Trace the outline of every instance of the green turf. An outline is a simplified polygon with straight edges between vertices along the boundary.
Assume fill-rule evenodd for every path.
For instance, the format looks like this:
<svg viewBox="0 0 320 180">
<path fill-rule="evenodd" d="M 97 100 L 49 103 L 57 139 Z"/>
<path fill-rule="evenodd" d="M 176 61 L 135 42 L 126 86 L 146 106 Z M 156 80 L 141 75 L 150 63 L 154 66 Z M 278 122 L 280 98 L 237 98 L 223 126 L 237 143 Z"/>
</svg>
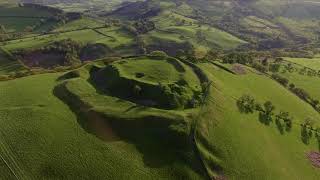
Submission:
<svg viewBox="0 0 320 180">
<path fill-rule="evenodd" d="M 20 70 L 23 70 L 24 68 L 18 61 L 8 58 L 6 54 L 0 48 L 0 75 L 9 75 L 7 74 L 13 73 Z"/>
<path fill-rule="evenodd" d="M 102 43 L 106 44 L 110 47 L 113 48 L 117 48 L 126 47 L 126 46 L 130 48 L 130 44 L 131 46 L 134 42 L 134 36 L 133 36 L 129 34 L 121 28 L 119 27 L 108 27 L 110 28 L 105 28 L 97 29 L 97 31 L 98 31 L 106 35 L 108 35 L 107 36 L 96 41 L 98 43 Z"/>
<path fill-rule="evenodd" d="M 172 82 L 177 81 L 180 79 L 179 75 L 176 71 L 175 67 L 165 61 L 151 61 L 148 59 L 140 59 L 140 60 L 129 62 L 131 63 L 121 64 L 117 64 L 117 66 L 121 74 L 126 77 L 141 80 L 148 82 L 154 83 L 161 82 L 168 83 Z M 147 75 L 141 78 L 139 78 L 135 77 L 135 76 L 137 72 L 146 74 Z"/>
<path fill-rule="evenodd" d="M 318 76 L 310 76 L 306 73 L 304 74 L 300 74 L 299 71 L 305 67 L 315 69 L 313 70 L 319 71 L 320 69 L 320 59 L 317 55 L 316 57 L 309 59 L 311 58 L 283 58 L 289 62 L 296 63 L 292 65 L 297 69 L 293 72 L 284 71 L 280 70 L 280 75 L 286 77 L 289 81 L 289 83 L 293 83 L 296 87 L 304 89 L 309 94 L 311 98 L 318 100 L 320 100 L 320 94 L 319 90 L 320 86 L 319 83 L 320 77 Z"/>
<path fill-rule="evenodd" d="M 180 109 L 196 107 L 197 102 L 201 99 L 200 95 L 202 90 L 200 81 L 198 77 L 191 68 L 177 60 L 178 59 L 163 57 L 159 58 L 153 57 L 138 57 L 115 62 L 91 75 L 92 80 L 97 87 L 108 95 L 113 96 L 131 101 L 141 105 L 139 102 L 150 102 L 148 104 L 155 104 L 150 106 L 165 109 Z M 138 93 L 136 90 L 137 86 L 139 88 Z"/>
<path fill-rule="evenodd" d="M 79 19 L 74 21 L 68 22 L 68 23 L 61 26 L 55 29 L 54 31 L 58 32 L 59 31 L 67 31 L 80 29 L 87 28 L 94 28 L 103 26 L 104 24 L 101 22 L 91 18 L 84 17 L 84 18 Z"/>
<path fill-rule="evenodd" d="M 240 45 L 246 43 L 246 42 L 224 31 L 222 31 L 213 27 L 210 27 L 206 25 L 198 26 L 198 21 L 169 11 L 165 11 L 160 15 L 153 18 L 155 22 L 158 29 L 168 31 L 164 32 L 157 37 L 165 38 L 178 41 L 181 41 L 181 39 L 175 37 L 179 37 L 182 35 L 189 40 L 190 40 L 197 46 L 200 44 L 205 46 L 209 49 L 218 46 L 225 49 L 231 49 L 235 48 Z M 202 31 L 205 37 L 207 42 L 203 44 L 201 42 L 197 42 L 195 35 L 197 31 Z M 178 24 L 182 22 L 183 20 L 185 24 Z"/>
<path fill-rule="evenodd" d="M 56 35 L 47 35 L 35 37 L 26 38 L 18 40 L 14 40 L 7 42 L 8 43 L 2 47 L 10 51 L 20 49 L 39 48 L 52 42 L 69 38 L 75 41 L 82 43 L 91 43 L 99 40 L 104 38 L 104 36 L 90 29 L 85 29 L 87 30 L 82 30 L 63 33 L 59 33 Z"/>
<path fill-rule="evenodd" d="M 297 124 L 303 121 L 307 117 L 312 117 L 318 120 L 320 115 L 316 112 L 310 106 L 288 91 L 280 85 L 267 77 L 250 72 L 245 75 L 234 75 L 214 66 L 211 64 L 203 64 L 201 67 L 209 73 L 209 77 L 213 82 L 211 90 L 211 100 L 204 110 L 205 113 L 200 121 L 201 123 L 199 133 L 206 137 L 209 143 L 203 143 L 199 140 L 199 146 L 209 167 L 215 167 L 213 173 L 221 174 L 225 176 L 229 179 L 269 179 L 316 179 L 320 176 L 318 169 L 314 168 L 306 157 L 306 153 L 310 151 L 318 151 L 318 146 L 313 137 L 311 145 L 304 145 L 300 139 L 300 126 Z M 251 95 L 261 103 L 265 101 L 270 100 L 276 107 L 276 111 L 282 110 L 290 112 L 294 117 L 294 125 L 291 132 L 281 135 L 274 123 L 268 126 L 259 122 L 258 118 L 258 114 L 241 114 L 238 110 L 236 104 L 236 99 L 246 93 Z M 220 172 L 218 167 L 222 167 L 224 171 Z M 319 126 L 319 121 L 316 121 L 316 125 Z M 214 153 L 208 154 L 208 150 Z"/>
<path fill-rule="evenodd" d="M 303 66 L 313 69 L 318 70 L 320 70 L 320 57 L 318 56 L 313 57 L 315 58 L 291 58 L 285 57 L 284 59 L 291 62 L 296 63 Z"/>
<path fill-rule="evenodd" d="M 0 4 L 0 24 L 4 25 L 8 33 L 9 32 L 24 32 L 27 27 L 31 27 L 37 25 L 35 24 L 40 23 L 41 19 L 46 20 L 44 19 L 53 15 L 49 12 L 45 10 L 41 10 L 27 7 L 18 7 L 17 5 L 13 4 L 8 5 L 4 4 L 1 7 L 1 1 Z M 44 29 L 40 26 L 37 30 L 45 30 L 45 27 Z M 14 17 L 9 17 L 12 16 Z"/>
<path fill-rule="evenodd" d="M 198 179 L 199 175 L 195 173 L 174 152 L 161 148 L 146 137 L 146 142 L 151 143 L 151 146 L 136 146 L 129 142 L 121 140 L 110 142 L 105 142 L 84 130 L 77 121 L 79 120 L 70 110 L 65 104 L 53 95 L 53 89 L 57 83 L 56 79 L 62 74 L 46 74 L 44 75 L 37 75 L 6 82 L 0 82 L 0 118 L 2 143 L 8 148 L 10 153 L 4 153 L 4 148 L 1 146 L 1 155 L 8 160 L 9 164 L 18 175 L 24 179 L 27 175 L 31 179 L 156 179 L 160 178 L 169 179 Z M 9 173 L 7 167 L 2 164 L 0 170 L 3 177 L 13 177 Z"/>
</svg>

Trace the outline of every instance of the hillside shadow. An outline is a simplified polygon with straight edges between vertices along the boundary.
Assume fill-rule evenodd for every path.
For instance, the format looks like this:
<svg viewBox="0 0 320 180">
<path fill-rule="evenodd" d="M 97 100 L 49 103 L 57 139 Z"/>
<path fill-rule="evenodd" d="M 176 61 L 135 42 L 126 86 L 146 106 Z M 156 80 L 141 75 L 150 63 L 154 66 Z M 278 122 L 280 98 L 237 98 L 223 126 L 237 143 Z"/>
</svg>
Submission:
<svg viewBox="0 0 320 180">
<path fill-rule="evenodd" d="M 85 130 L 88 133 L 93 135 L 106 143 L 116 142 L 117 141 L 124 141 L 135 146 L 139 153 L 141 153 L 143 158 L 143 163 L 150 168 L 159 168 L 169 166 L 179 162 L 187 162 L 190 167 L 200 174 L 204 174 L 201 168 L 195 167 L 195 163 L 185 155 L 192 153 L 189 147 L 183 148 L 176 146 L 172 141 L 173 138 L 168 130 L 169 128 L 169 123 L 162 126 L 149 127 L 145 125 L 148 120 L 141 121 L 140 119 L 136 120 L 132 119 L 128 120 L 123 124 L 124 120 L 118 119 L 108 119 L 102 114 L 93 111 L 82 102 L 80 100 L 72 102 L 62 95 L 58 87 L 53 89 L 53 94 L 63 102 L 68 105 L 69 109 L 76 115 L 77 121 L 81 128 Z M 134 110 L 135 111 L 141 111 L 149 107 L 141 106 L 132 106 L 124 111 L 124 113 Z M 94 120 L 94 126 L 89 122 Z"/>
<path fill-rule="evenodd" d="M 285 128 L 283 124 L 282 124 L 280 119 L 278 118 L 276 118 L 275 123 L 278 130 L 281 135 L 283 135 L 285 132 Z"/>
</svg>

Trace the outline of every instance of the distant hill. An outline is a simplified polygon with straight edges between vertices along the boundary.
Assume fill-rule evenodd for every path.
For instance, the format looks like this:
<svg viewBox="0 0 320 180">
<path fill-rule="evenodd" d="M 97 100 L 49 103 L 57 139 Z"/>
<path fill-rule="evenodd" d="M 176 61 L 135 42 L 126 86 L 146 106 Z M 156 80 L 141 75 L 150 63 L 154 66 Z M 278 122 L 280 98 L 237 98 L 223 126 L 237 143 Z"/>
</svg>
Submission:
<svg viewBox="0 0 320 180">
<path fill-rule="evenodd" d="M 198 0 L 188 1 L 190 0 L 168 0 L 164 1 L 150 0 L 142 2 L 133 2 L 124 4 L 112 13 L 114 17 L 126 17 L 131 20 L 142 18 L 148 18 L 159 15 L 161 11 L 170 11 L 175 13 L 198 21 L 202 24 L 207 24 L 213 26 L 230 33 L 242 39 L 252 43 L 252 46 L 258 49 L 287 48 L 290 47 L 301 47 L 301 45 L 313 45 L 319 43 L 318 41 L 320 22 L 320 1 L 305 1 L 255 0 L 246 1 L 242 0 L 235 1 L 231 0 L 220 1 Z"/>
</svg>

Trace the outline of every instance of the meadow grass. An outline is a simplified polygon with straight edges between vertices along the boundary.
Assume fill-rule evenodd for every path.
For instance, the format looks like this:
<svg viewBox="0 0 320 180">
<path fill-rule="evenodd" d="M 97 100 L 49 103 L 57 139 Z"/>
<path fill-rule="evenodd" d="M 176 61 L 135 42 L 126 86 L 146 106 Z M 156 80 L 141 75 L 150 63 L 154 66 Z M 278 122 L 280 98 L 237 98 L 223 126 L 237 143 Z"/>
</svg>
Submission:
<svg viewBox="0 0 320 180">
<path fill-rule="evenodd" d="M 86 30 L 72 31 L 73 32 L 60 33 L 56 35 L 46 35 L 35 37 L 31 37 L 18 40 L 14 40 L 10 41 L 5 45 L 1 46 L 6 50 L 13 51 L 19 49 L 39 48 L 48 44 L 52 42 L 70 38 L 71 39 L 78 42 L 83 43 L 92 43 L 99 40 L 104 38 L 104 36 L 90 29 L 84 29 Z"/>
<path fill-rule="evenodd" d="M 316 179 L 320 175 L 318 170 L 314 168 L 306 157 L 306 153 L 310 151 L 318 151 L 318 145 L 314 137 L 309 145 L 304 145 L 300 139 L 300 124 L 307 116 L 316 119 L 316 126 L 319 126 L 320 115 L 307 104 L 294 95 L 277 83 L 265 76 L 250 72 L 245 75 L 234 75 L 223 70 L 211 64 L 202 64 L 201 67 L 209 74 L 209 78 L 213 81 L 211 91 L 211 100 L 204 109 L 205 113 L 201 117 L 198 133 L 205 137 L 209 143 L 203 143 L 199 139 L 198 144 L 208 167 L 216 167 L 211 173 L 225 176 L 231 179 L 273 179 Z M 260 103 L 269 100 L 276 106 L 276 113 L 280 110 L 287 111 L 293 116 L 295 124 L 290 133 L 281 134 L 274 123 L 268 126 L 259 122 L 257 113 L 251 114 L 241 114 L 236 105 L 236 100 L 244 94 L 250 94 Z"/>
<path fill-rule="evenodd" d="M 101 28 L 96 30 L 108 36 L 110 37 L 108 37 L 100 38 L 102 39 L 95 41 L 98 43 L 102 43 L 107 45 L 112 48 L 120 48 L 123 46 L 129 46 L 133 44 L 134 42 L 134 36 L 130 35 L 130 34 L 119 27 L 111 27 L 107 28 Z"/>
<path fill-rule="evenodd" d="M 28 175 L 30 179 L 151 179 L 156 179 L 160 178 L 171 179 L 200 179 L 199 174 L 195 173 L 175 152 L 161 146 L 150 137 L 144 137 L 146 144 L 135 145 L 130 142 L 122 140 L 107 142 L 101 140 L 94 135 L 84 130 L 78 122 L 78 117 L 61 101 L 53 95 L 53 90 L 57 83 L 56 79 L 62 74 L 42 74 L 0 83 L 0 118 L 2 141 L 11 151 L 11 155 L 10 159 L 19 162 L 15 169 L 24 172 Z M 1 177 L 12 177 L 5 166 L 0 167 Z"/>
<path fill-rule="evenodd" d="M 235 48 L 240 45 L 246 43 L 246 42 L 224 31 L 222 31 L 213 27 L 210 27 L 206 25 L 198 26 L 198 21 L 178 14 L 170 11 L 164 11 L 161 15 L 154 18 L 153 19 L 158 29 L 167 31 L 169 32 L 160 32 L 163 34 L 155 33 L 153 32 L 152 36 L 159 35 L 155 37 L 164 38 L 177 41 L 177 42 L 182 41 L 179 37 L 182 35 L 186 37 L 188 40 L 193 42 L 196 46 L 201 45 L 205 46 L 209 49 L 218 46 L 225 49 L 231 49 Z M 201 31 L 206 38 L 207 43 L 203 44 L 197 42 L 196 35 L 197 31 Z M 184 21 L 184 24 L 177 25 L 182 22 L 180 21 Z"/>
<path fill-rule="evenodd" d="M 41 22 L 39 21 L 43 18 L 47 18 L 53 15 L 49 12 L 45 10 L 41 10 L 28 7 L 18 7 L 17 4 L 5 4 L 2 2 L 0 2 L 0 24 L 5 26 L 7 32 L 22 32 L 29 26 L 33 26 Z M 42 29 L 41 25 L 37 30 L 45 30 L 45 28 Z M 10 17 L 10 16 L 14 16 L 15 17 Z"/>
<path fill-rule="evenodd" d="M 87 17 L 83 17 L 83 18 L 69 22 L 68 23 L 61 26 L 55 29 L 54 32 L 65 31 L 75 30 L 79 29 L 88 28 L 93 28 L 100 27 L 104 25 L 103 23 L 94 19 Z"/>
<path fill-rule="evenodd" d="M 14 72 L 21 70 L 25 69 L 24 68 L 18 61 L 9 59 L 0 48 L 0 75 L 7 75 Z"/>
<path fill-rule="evenodd" d="M 319 55 L 312 58 L 294 58 L 284 57 L 284 59 L 290 62 L 296 63 L 303 66 L 316 70 L 320 70 L 320 59 Z"/>
</svg>

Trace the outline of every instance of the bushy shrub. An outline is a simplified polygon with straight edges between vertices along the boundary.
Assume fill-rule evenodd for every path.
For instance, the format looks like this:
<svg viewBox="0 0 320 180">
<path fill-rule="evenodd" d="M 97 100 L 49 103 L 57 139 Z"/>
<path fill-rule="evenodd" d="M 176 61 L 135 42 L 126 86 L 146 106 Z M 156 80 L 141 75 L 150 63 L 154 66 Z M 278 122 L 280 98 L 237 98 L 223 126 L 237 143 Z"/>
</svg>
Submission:
<svg viewBox="0 0 320 180">
<path fill-rule="evenodd" d="M 168 55 L 163 51 L 152 51 L 150 54 L 150 56 L 163 57 L 167 57 Z"/>
<path fill-rule="evenodd" d="M 277 74 L 272 74 L 272 76 L 271 77 L 282 85 L 286 87 L 288 86 L 289 80 Z"/>
<path fill-rule="evenodd" d="M 244 95 L 237 100 L 237 105 L 240 111 L 240 112 L 245 113 L 253 113 L 256 107 L 255 101 L 253 97 L 249 95 Z"/>
<path fill-rule="evenodd" d="M 259 71 L 263 73 L 266 73 L 268 69 L 267 68 L 267 67 L 262 65 L 262 64 L 256 62 L 252 64 L 252 67 Z"/>
<path fill-rule="evenodd" d="M 11 79 L 9 75 L 0 75 L 0 81 L 6 81 Z"/>
</svg>

